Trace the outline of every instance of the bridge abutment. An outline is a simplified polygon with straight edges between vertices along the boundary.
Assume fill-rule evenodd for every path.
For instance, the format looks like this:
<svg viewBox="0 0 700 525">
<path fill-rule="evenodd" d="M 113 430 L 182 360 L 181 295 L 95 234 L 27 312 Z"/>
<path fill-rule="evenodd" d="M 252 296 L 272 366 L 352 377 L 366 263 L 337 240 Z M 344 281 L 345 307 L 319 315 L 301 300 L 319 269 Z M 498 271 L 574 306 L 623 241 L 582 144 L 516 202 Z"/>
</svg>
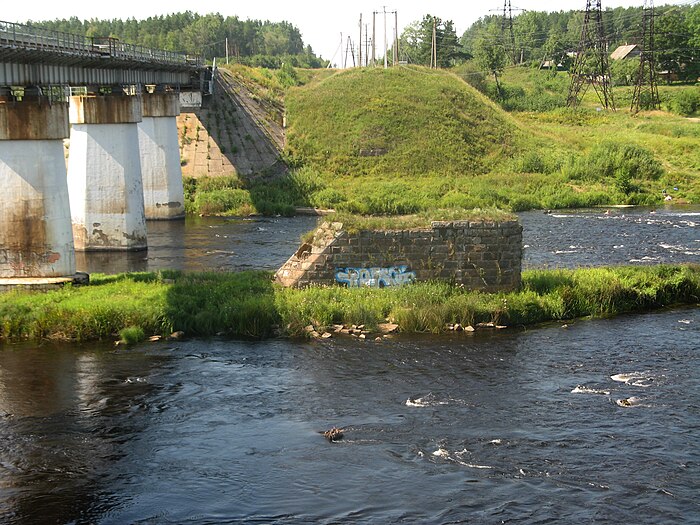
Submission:
<svg viewBox="0 0 700 525">
<path fill-rule="evenodd" d="M 68 103 L 49 103 L 47 99 L 27 93 L 22 101 L 15 100 L 7 89 L 0 92 L 0 187 L 2 191 L 0 202 L 0 278 L 43 278 L 66 277 L 75 275 L 75 259 L 63 144 L 63 139 L 68 137 Z"/>
<path fill-rule="evenodd" d="M 180 114 L 179 97 L 177 93 L 157 93 L 146 93 L 142 96 L 143 120 L 138 124 L 139 136 L 139 145 L 144 196 L 146 219 L 174 219 L 181 218 L 185 215 L 183 186 L 176 117 Z"/>
<path fill-rule="evenodd" d="M 141 250 L 147 248 L 147 239 L 138 132 L 138 124 L 142 119 L 141 96 L 113 94 L 104 96 L 74 96 L 70 98 L 70 155 L 68 165 L 68 184 L 76 250 L 84 251 L 105 250 Z"/>
</svg>

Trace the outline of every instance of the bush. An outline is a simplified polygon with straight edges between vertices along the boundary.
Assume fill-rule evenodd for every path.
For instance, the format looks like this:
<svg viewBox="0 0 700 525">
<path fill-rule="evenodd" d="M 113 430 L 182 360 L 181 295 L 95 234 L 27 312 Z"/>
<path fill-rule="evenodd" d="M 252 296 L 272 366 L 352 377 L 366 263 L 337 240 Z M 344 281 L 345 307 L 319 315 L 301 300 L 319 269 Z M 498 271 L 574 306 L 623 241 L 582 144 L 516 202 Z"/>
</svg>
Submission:
<svg viewBox="0 0 700 525">
<path fill-rule="evenodd" d="M 675 113 L 686 117 L 695 114 L 700 108 L 700 89 L 683 89 L 673 94 L 667 104 L 670 110 Z"/>
<path fill-rule="evenodd" d="M 121 342 L 130 345 L 137 344 L 145 339 L 145 334 L 143 328 L 136 326 L 130 326 L 123 329 L 119 332 Z"/>
<path fill-rule="evenodd" d="M 587 155 L 570 160 L 564 171 L 569 178 L 575 180 L 596 181 L 613 178 L 619 190 L 626 194 L 633 190 L 632 180 L 656 180 L 664 173 L 660 162 L 655 159 L 651 152 L 639 146 L 609 142 L 604 142 L 595 146 Z"/>
<path fill-rule="evenodd" d="M 495 85 L 490 85 L 487 94 L 494 100 L 498 102 L 507 111 L 533 111 L 538 112 L 547 111 L 566 106 L 566 98 L 563 93 L 548 91 L 543 85 L 538 83 L 532 91 L 527 91 L 521 87 L 503 83 L 500 94 L 498 93 Z"/>
<path fill-rule="evenodd" d="M 557 161 L 544 155 L 541 151 L 530 150 L 517 157 L 514 161 L 514 171 L 517 173 L 535 173 L 548 174 L 553 172 L 560 167 Z"/>
<path fill-rule="evenodd" d="M 239 189 L 226 188 L 226 189 L 215 190 L 207 192 L 198 192 L 195 197 L 194 204 L 201 214 L 208 215 L 212 215 L 228 213 L 238 210 L 244 206 L 248 207 L 252 207 L 252 202 L 249 192 L 245 190 Z"/>
</svg>

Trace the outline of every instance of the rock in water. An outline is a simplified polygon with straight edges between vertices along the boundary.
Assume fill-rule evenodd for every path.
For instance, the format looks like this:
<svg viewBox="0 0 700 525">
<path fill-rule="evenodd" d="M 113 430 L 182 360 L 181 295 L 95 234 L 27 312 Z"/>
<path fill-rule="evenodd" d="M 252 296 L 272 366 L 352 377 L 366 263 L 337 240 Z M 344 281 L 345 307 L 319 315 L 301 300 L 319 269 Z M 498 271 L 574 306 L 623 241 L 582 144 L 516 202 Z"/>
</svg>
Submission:
<svg viewBox="0 0 700 525">
<path fill-rule="evenodd" d="M 324 437 L 330 442 L 335 442 L 341 440 L 343 437 L 343 430 L 337 427 L 333 427 L 323 433 Z"/>
</svg>

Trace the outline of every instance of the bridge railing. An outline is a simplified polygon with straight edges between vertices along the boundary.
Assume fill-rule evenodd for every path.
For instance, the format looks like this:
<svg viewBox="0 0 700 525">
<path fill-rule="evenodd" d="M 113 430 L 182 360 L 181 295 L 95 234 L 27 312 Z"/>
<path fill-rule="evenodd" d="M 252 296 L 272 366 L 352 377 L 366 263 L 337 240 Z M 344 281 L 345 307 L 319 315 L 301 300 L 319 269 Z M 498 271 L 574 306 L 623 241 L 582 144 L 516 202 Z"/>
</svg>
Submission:
<svg viewBox="0 0 700 525">
<path fill-rule="evenodd" d="M 153 49 L 138 45 L 123 43 L 119 39 L 111 37 L 90 37 L 46 29 L 22 24 L 0 21 L 0 48 L 29 49 L 69 55 L 81 55 L 93 57 L 150 63 L 157 63 L 169 66 L 188 67 L 201 67 L 203 63 L 200 57 L 187 55 L 183 53 Z"/>
<path fill-rule="evenodd" d="M 14 23 L 0 21 L 0 45 L 21 48 L 26 48 L 77 53 L 84 53 L 89 54 L 92 50 L 92 45 L 90 38 L 83 36 Z"/>
</svg>

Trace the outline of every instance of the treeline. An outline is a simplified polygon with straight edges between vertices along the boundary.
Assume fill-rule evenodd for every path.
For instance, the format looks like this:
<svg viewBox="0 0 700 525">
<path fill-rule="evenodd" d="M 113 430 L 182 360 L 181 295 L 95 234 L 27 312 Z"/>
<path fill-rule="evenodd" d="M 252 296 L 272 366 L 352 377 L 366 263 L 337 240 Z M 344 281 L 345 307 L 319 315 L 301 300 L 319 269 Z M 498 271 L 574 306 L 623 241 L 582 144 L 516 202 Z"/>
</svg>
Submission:
<svg viewBox="0 0 700 525">
<path fill-rule="evenodd" d="M 549 59 L 566 68 L 571 57 L 567 53 L 577 50 L 585 15 L 579 11 L 565 11 L 553 12 L 527 11 L 513 16 L 513 36 L 511 40 L 508 21 L 504 26 L 502 15 L 489 15 L 478 20 L 458 38 L 452 21 L 445 21 L 429 15 L 407 27 L 400 37 L 400 52 L 402 60 L 417 64 L 430 65 L 434 24 L 438 50 L 437 66 L 448 67 L 482 55 L 502 52 L 507 62 L 523 63 L 537 65 Z M 656 7 L 655 39 L 658 68 L 682 80 L 697 79 L 700 74 L 700 4 Z M 604 35 L 610 52 L 620 45 L 641 43 L 642 7 L 619 8 L 607 9 L 603 12 Z"/>
<path fill-rule="evenodd" d="M 242 20 L 237 17 L 224 17 L 217 13 L 202 15 L 188 11 L 138 20 L 134 18 L 105 20 L 94 19 L 82 20 L 76 17 L 51 21 L 29 22 L 29 24 L 53 30 L 93 37 L 114 37 L 128 43 L 159 49 L 202 55 L 208 60 L 226 55 L 226 43 L 228 39 L 228 51 L 231 58 L 248 65 L 277 68 L 286 62 L 297 67 L 317 68 L 323 67 L 328 63 L 315 55 L 311 47 L 305 46 L 299 29 L 289 22 L 274 22 L 255 20 Z"/>
</svg>

